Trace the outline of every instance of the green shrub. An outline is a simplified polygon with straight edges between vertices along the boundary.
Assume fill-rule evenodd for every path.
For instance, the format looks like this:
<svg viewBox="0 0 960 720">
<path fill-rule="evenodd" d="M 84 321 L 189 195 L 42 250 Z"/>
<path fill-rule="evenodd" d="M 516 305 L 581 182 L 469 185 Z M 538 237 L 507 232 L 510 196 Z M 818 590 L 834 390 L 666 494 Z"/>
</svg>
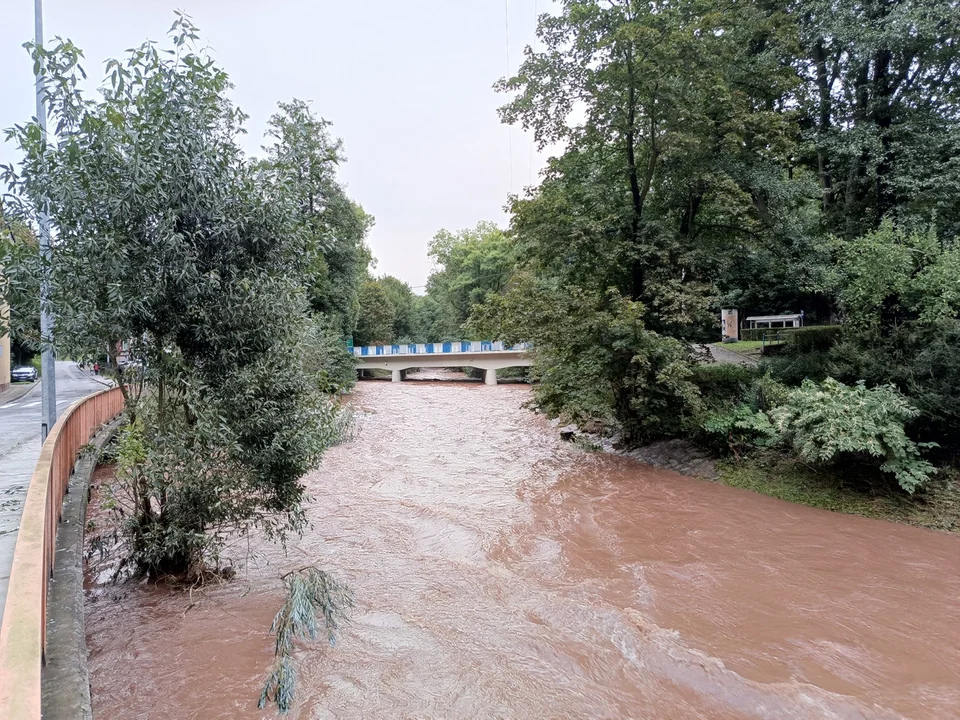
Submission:
<svg viewBox="0 0 960 720">
<path fill-rule="evenodd" d="M 700 364 L 693 368 L 690 380 L 699 390 L 704 404 L 711 407 L 736 405 L 747 395 L 751 387 L 758 378 L 759 372 L 755 367 L 725 363 Z"/>
<path fill-rule="evenodd" d="M 789 395 L 791 389 L 779 382 L 768 372 L 756 379 L 750 390 L 749 401 L 752 407 L 758 410 L 767 411 L 784 403 Z"/>
<path fill-rule="evenodd" d="M 356 359 L 337 332 L 325 319 L 314 319 L 307 323 L 302 334 L 298 351 L 301 365 L 305 374 L 312 379 L 317 389 L 326 394 L 336 394 L 347 391 L 355 384 L 357 376 Z"/>
<path fill-rule="evenodd" d="M 851 387 L 829 377 L 819 385 L 809 380 L 788 394 L 783 404 L 772 409 L 769 414 L 782 440 L 788 443 L 803 460 L 816 463 L 830 463 L 844 458 L 867 457 L 883 460 L 879 470 L 893 474 L 902 489 L 911 494 L 926 482 L 935 470 L 931 464 L 920 457 L 920 447 L 929 447 L 928 443 L 918 444 L 908 438 L 903 425 L 918 416 L 919 412 L 895 387 L 887 385 L 868 389 L 863 382 Z"/>
<path fill-rule="evenodd" d="M 803 353 L 791 353 L 788 346 L 782 346 L 784 351 L 779 354 L 764 359 L 764 366 L 777 381 L 789 386 L 798 386 L 805 380 L 820 382 L 828 377 L 836 374 L 830 360 L 828 353 L 818 351 Z"/>
<path fill-rule="evenodd" d="M 730 453 L 739 459 L 742 454 L 754 448 L 769 446 L 776 437 L 776 433 L 765 411 L 783 401 L 788 390 L 767 375 L 761 376 L 756 368 L 747 366 L 725 365 L 706 365 L 697 367 L 694 371 L 693 381 L 701 391 L 702 402 L 700 411 L 694 416 L 690 434 L 698 441 L 724 454 Z"/>
<path fill-rule="evenodd" d="M 837 342 L 842 331 L 842 326 L 836 325 L 811 325 L 797 328 L 790 327 L 786 328 L 745 328 L 740 330 L 740 340 L 747 341 L 762 341 L 765 335 L 768 342 L 773 342 L 778 339 L 786 342 L 790 342 L 799 336 L 809 339 L 814 342 L 826 343 L 826 348 Z"/>
<path fill-rule="evenodd" d="M 776 432 L 768 417 L 764 412 L 756 410 L 747 403 L 742 403 L 733 409 L 711 415 L 701 426 L 706 435 L 717 443 L 722 451 L 728 451 L 738 459 L 750 449 L 769 445 L 776 439 Z"/>
<path fill-rule="evenodd" d="M 787 345 L 792 352 L 801 353 L 819 351 L 827 351 L 842 339 L 842 326 L 836 325 L 826 325 L 824 326 L 812 326 L 797 328 L 786 337 Z"/>
<path fill-rule="evenodd" d="M 780 345 L 767 346 L 764 351 L 765 365 L 777 380 L 788 385 L 798 385 L 807 378 L 818 382 L 837 374 L 830 362 L 830 354 L 835 346 L 842 341 L 842 326 L 810 326 L 808 327 L 792 329 L 785 342 Z"/>
<path fill-rule="evenodd" d="M 960 456 L 960 321 L 950 321 L 928 326 L 906 323 L 893 329 L 883 337 L 871 338 L 852 336 L 831 349 L 829 359 L 830 374 L 845 383 L 864 378 L 868 385 L 893 384 L 906 394 L 922 414 L 911 425 L 918 439 L 937 442 L 941 446 L 935 455 L 947 461 Z"/>
<path fill-rule="evenodd" d="M 676 436 L 700 402 L 699 391 L 690 380 L 694 365 L 689 344 L 647 329 L 644 323 L 645 306 L 611 290 L 599 296 L 578 286 L 542 286 L 531 276 L 519 276 L 506 294 L 489 296 L 485 305 L 475 306 L 470 328 L 471 335 L 494 336 L 508 343 L 524 340 L 533 342 L 531 379 L 538 382 L 534 394 L 539 406 L 552 415 L 562 415 L 574 421 L 618 428 L 627 444 Z"/>
</svg>

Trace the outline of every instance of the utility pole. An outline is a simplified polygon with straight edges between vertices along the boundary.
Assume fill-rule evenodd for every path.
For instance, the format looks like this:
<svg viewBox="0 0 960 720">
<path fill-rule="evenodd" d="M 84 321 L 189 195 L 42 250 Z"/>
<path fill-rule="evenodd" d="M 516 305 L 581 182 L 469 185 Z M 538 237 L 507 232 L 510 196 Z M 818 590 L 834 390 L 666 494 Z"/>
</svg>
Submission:
<svg viewBox="0 0 960 720">
<path fill-rule="evenodd" d="M 49 308 L 51 247 L 50 246 L 50 227 L 47 204 L 45 200 L 39 209 L 39 240 L 41 259 L 41 361 L 42 378 L 41 401 L 41 442 L 45 441 L 57 418 L 56 370 L 53 340 L 53 319 Z M 36 76 L 36 114 L 44 140 L 47 135 L 46 129 L 47 123 L 42 80 L 40 74 Z M 42 0 L 35 0 L 35 41 L 38 48 L 43 46 Z"/>
</svg>

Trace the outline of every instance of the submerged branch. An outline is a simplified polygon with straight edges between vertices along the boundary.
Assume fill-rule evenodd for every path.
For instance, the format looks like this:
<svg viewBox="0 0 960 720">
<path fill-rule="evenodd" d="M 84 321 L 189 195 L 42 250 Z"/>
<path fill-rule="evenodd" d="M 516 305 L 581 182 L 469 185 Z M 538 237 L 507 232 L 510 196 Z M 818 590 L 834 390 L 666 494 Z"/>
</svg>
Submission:
<svg viewBox="0 0 960 720">
<path fill-rule="evenodd" d="M 338 628 L 348 620 L 348 613 L 354 604 L 353 596 L 348 587 L 323 571 L 310 565 L 286 573 L 281 576 L 287 591 L 286 600 L 274 619 L 270 630 L 276 634 L 275 645 L 275 664 L 266 681 L 257 706 L 262 709 L 271 700 L 276 703 L 281 714 L 288 712 L 293 702 L 296 678 L 296 674 L 292 664 L 292 655 L 296 641 L 315 641 L 319 633 L 318 614 L 322 617 L 329 644 L 334 645 Z"/>
</svg>

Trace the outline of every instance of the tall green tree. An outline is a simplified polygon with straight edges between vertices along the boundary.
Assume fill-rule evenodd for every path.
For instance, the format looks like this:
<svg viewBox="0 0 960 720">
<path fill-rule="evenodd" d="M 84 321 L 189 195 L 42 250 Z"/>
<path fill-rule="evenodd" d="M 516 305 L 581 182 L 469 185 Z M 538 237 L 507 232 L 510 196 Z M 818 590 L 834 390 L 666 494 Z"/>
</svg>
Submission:
<svg viewBox="0 0 960 720">
<path fill-rule="evenodd" d="M 296 216 L 307 239 L 310 262 L 309 302 L 314 312 L 325 316 L 330 326 L 337 328 L 344 338 L 351 334 L 357 322 L 359 285 L 365 277 L 370 255 L 363 242 L 375 219 L 349 198 L 336 176 L 337 169 L 344 160 L 342 142 L 331 137 L 328 130 L 330 123 L 316 116 L 306 102 L 295 99 L 289 103 L 279 103 L 279 112 L 270 119 L 267 132 L 273 143 L 265 147 L 267 158 L 262 167 L 276 185 L 290 195 L 290 201 L 296 208 Z"/>
<path fill-rule="evenodd" d="M 480 222 L 476 227 L 455 232 L 440 230 L 428 245 L 428 255 L 435 265 L 427 281 L 427 296 L 430 302 L 421 310 L 421 318 L 426 324 L 421 331 L 429 341 L 458 340 L 464 338 L 465 326 L 473 307 L 484 301 L 489 294 L 497 294 L 505 288 L 515 270 L 516 258 L 513 241 L 493 222 Z"/>
<path fill-rule="evenodd" d="M 393 342 L 413 342 L 418 341 L 416 325 L 416 311 L 417 299 L 408 284 L 393 276 L 385 275 L 377 280 L 383 289 L 389 304 L 393 309 L 394 320 L 392 325 L 391 336 Z"/>
<path fill-rule="evenodd" d="M 810 150 L 799 157 L 817 173 L 826 223 L 848 239 L 874 229 L 883 218 L 929 221 L 935 215 L 944 233 L 953 238 L 960 230 L 960 174 L 956 160 L 960 152 L 960 70 L 956 41 L 960 32 L 960 7 L 955 0 L 802 0 L 791 7 L 799 32 L 800 50 L 793 63 L 804 82 L 796 96 Z"/>
<path fill-rule="evenodd" d="M 383 284 L 372 278 L 368 278 L 361 285 L 359 291 L 359 316 L 354 338 L 354 345 L 361 346 L 379 344 L 391 344 L 394 340 L 394 326 L 396 319 L 396 311 Z"/>
<path fill-rule="evenodd" d="M 199 34 L 186 16 L 179 14 L 171 29 L 169 52 L 148 42 L 118 60 L 108 60 L 101 100 L 89 100 L 79 92 L 81 52 L 67 40 L 34 51 L 56 137 L 46 137 L 34 121 L 8 131 L 24 155 L 20 165 L 5 169 L 5 177 L 30 218 L 47 208 L 54 231 L 51 296 L 58 347 L 87 358 L 128 340 L 146 369 L 132 377 L 119 373 L 131 424 L 122 438 L 116 495 L 111 499 L 130 542 L 131 560 L 144 572 L 194 574 L 219 554 L 227 536 L 256 526 L 273 535 L 302 527 L 303 473 L 315 465 L 332 438 L 334 407 L 318 393 L 297 356 L 308 308 L 304 293 L 315 238 L 303 230 L 302 205 L 294 202 L 292 171 L 266 173 L 245 157 L 237 142 L 244 116 L 228 99 L 229 79 L 207 54 L 194 49 Z M 140 398 L 132 392 L 141 380 L 151 390 Z"/>
<path fill-rule="evenodd" d="M 514 225 L 522 255 L 565 282 L 587 282 L 600 294 L 610 286 L 644 304 L 650 329 L 681 333 L 713 320 L 706 313 L 717 291 L 710 281 L 719 247 L 746 249 L 775 233 L 781 213 L 769 210 L 774 197 L 796 195 L 783 187 L 797 137 L 781 100 L 797 79 L 783 57 L 790 33 L 783 30 L 784 11 L 765 9 L 761 3 L 734 4 L 721 11 L 713 3 L 699 0 L 640 3 L 633 0 L 565 0 L 558 16 L 541 16 L 537 31 L 543 50 L 529 50 L 517 76 L 499 82 L 499 90 L 517 94 L 501 111 L 502 120 L 530 129 L 541 144 L 564 142 L 568 150 L 549 165 L 540 189 L 513 203 Z"/>
<path fill-rule="evenodd" d="M 359 295 L 359 318 L 354 338 L 355 345 L 390 344 L 404 342 L 424 342 L 418 333 L 417 322 L 417 312 L 418 300 L 408 284 L 392 276 L 386 275 L 376 278 L 368 276 L 361 285 Z"/>
</svg>

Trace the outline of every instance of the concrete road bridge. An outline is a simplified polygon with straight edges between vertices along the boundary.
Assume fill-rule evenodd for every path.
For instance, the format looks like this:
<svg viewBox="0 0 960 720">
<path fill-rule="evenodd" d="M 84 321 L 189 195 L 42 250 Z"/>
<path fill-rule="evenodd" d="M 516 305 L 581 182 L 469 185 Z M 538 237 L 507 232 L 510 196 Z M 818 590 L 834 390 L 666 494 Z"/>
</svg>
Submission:
<svg viewBox="0 0 960 720">
<path fill-rule="evenodd" d="M 353 354 L 357 357 L 359 370 L 385 369 L 392 371 L 392 380 L 397 383 L 403 380 L 407 371 L 412 368 L 451 368 L 470 367 L 483 370 L 486 384 L 497 385 L 496 370 L 514 367 L 526 367 L 533 364 L 526 351 L 532 346 L 528 343 L 505 347 L 502 342 L 475 341 L 457 341 L 453 342 L 365 346 L 353 348 Z"/>
</svg>

